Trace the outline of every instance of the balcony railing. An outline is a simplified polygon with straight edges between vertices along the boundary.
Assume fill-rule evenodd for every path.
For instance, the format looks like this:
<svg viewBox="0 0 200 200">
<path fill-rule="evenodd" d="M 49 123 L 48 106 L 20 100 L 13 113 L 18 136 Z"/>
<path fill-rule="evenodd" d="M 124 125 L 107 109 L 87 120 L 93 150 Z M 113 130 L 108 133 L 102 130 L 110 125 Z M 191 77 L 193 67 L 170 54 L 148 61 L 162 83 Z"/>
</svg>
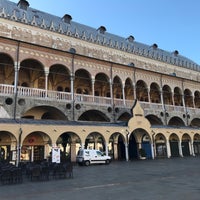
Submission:
<svg viewBox="0 0 200 200">
<path fill-rule="evenodd" d="M 72 93 L 59 91 L 54 91 L 35 88 L 24 87 L 18 86 L 17 89 L 17 96 L 20 97 L 32 98 L 44 100 L 55 101 L 67 102 L 71 102 L 73 99 Z M 115 107 L 123 107 L 130 108 L 134 105 L 134 100 L 128 100 L 118 99 L 114 98 L 112 101 L 112 99 L 108 97 L 95 96 L 91 95 L 79 94 L 74 93 L 74 101 L 78 103 L 90 104 L 106 106 L 111 106 L 114 104 Z M 200 109 L 198 108 L 188 108 L 186 109 L 182 106 L 165 105 L 165 109 L 169 112 L 171 111 L 182 112 L 186 112 L 186 111 L 191 114 L 200 114 Z M 15 94 L 15 87 L 12 85 L 0 84 L 0 95 L 3 96 L 10 96 Z M 163 105 L 159 103 L 142 102 L 142 100 L 140 103 L 142 108 L 145 110 L 163 110 Z"/>
</svg>

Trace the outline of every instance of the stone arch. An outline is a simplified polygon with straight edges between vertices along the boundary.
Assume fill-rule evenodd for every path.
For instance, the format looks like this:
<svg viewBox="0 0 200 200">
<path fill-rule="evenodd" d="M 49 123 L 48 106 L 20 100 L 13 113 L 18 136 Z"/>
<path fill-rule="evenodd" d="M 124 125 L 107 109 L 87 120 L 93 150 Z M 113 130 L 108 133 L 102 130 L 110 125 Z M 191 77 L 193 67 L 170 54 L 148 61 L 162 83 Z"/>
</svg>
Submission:
<svg viewBox="0 0 200 200">
<path fill-rule="evenodd" d="M 95 78 L 94 87 L 94 92 L 95 96 L 110 97 L 111 97 L 110 85 L 110 81 L 108 76 L 104 73 L 103 72 L 96 74 Z"/>
<path fill-rule="evenodd" d="M 116 132 L 112 134 L 109 139 L 109 145 L 110 149 L 109 150 L 110 154 L 109 155 L 115 160 L 124 160 L 126 159 L 125 150 L 125 139 L 123 135 L 124 134 L 118 133 L 120 132 Z"/>
<path fill-rule="evenodd" d="M 119 99 L 123 99 L 123 94 L 122 90 L 123 86 L 122 85 L 122 81 L 119 76 L 115 76 L 113 80 L 113 97 Z"/>
<path fill-rule="evenodd" d="M 110 120 L 106 115 L 106 114 L 101 111 L 97 110 L 89 110 L 85 112 L 80 115 L 78 119 L 80 121 L 95 121 L 104 122 L 102 121 L 106 122 L 109 122 Z"/>
<path fill-rule="evenodd" d="M 86 136 L 85 144 L 85 148 L 88 149 L 96 149 L 101 151 L 104 152 L 106 151 L 106 141 L 104 137 L 101 133 L 97 132 L 94 131 L 94 132 L 89 133 L 87 137 Z"/>
<path fill-rule="evenodd" d="M 48 160 L 50 155 L 52 143 L 50 136 L 49 137 L 46 133 L 39 131 L 34 131 L 25 136 L 24 140 L 22 142 L 21 155 L 20 160 L 32 162 L 40 162 L 44 160 Z"/>
<path fill-rule="evenodd" d="M 61 158 L 61 162 L 65 162 L 70 161 L 74 162 L 76 161 L 76 157 L 77 153 L 81 146 L 81 140 L 79 136 L 75 133 L 70 131 L 67 131 L 59 135 L 58 139 L 57 137 L 56 145 L 60 148 Z"/>
<path fill-rule="evenodd" d="M 175 87 L 174 90 L 174 102 L 175 106 L 183 106 L 183 102 L 182 99 L 183 101 L 182 95 L 182 91 L 179 87 Z"/>
<path fill-rule="evenodd" d="M 9 55 L 5 53 L 0 53 L 0 72 L 1 70 L 0 77 L 0 84 L 7 84 L 14 85 L 14 75 L 15 77 L 14 63 L 13 58 Z"/>
<path fill-rule="evenodd" d="M 136 94 L 137 100 L 142 101 L 148 102 L 149 101 L 148 96 L 148 88 L 146 83 L 142 80 L 138 80 L 136 83 Z"/>
<path fill-rule="evenodd" d="M 125 99 L 128 100 L 133 100 L 135 98 L 134 95 L 134 89 L 132 80 L 129 78 L 127 78 L 125 82 L 124 90 L 125 94 Z"/>
<path fill-rule="evenodd" d="M 172 157 L 179 157 L 180 156 L 179 147 L 179 142 L 180 140 L 177 134 L 173 133 L 172 133 L 169 138 L 169 142 L 170 146 L 171 154 Z"/>
<path fill-rule="evenodd" d="M 168 122 L 168 125 L 171 126 L 176 126 L 180 127 L 185 126 L 185 122 L 179 117 L 175 116 L 175 117 L 170 118 Z"/>
<path fill-rule="evenodd" d="M 155 115 L 147 115 L 146 117 L 149 121 L 151 125 L 163 125 L 163 123 L 161 119 Z"/>
<path fill-rule="evenodd" d="M 71 72 L 70 71 L 66 66 L 59 64 L 55 64 L 50 67 L 48 78 L 48 86 L 50 90 L 54 90 L 66 92 L 70 92 L 71 90 L 71 81 L 70 76 Z M 62 88 L 62 90 L 58 89 L 61 88 Z"/>
<path fill-rule="evenodd" d="M 196 156 L 200 156 L 200 134 L 196 133 L 193 138 L 193 143 L 194 153 Z"/>
<path fill-rule="evenodd" d="M 166 85 L 164 85 L 162 89 L 163 93 L 163 98 L 164 104 L 171 105 L 173 104 L 172 97 L 172 92 L 170 86 Z"/>
<path fill-rule="evenodd" d="M 7 131 L 0 131 L 0 163 L 1 161 L 5 161 L 9 162 L 13 160 L 14 160 L 12 152 L 15 152 L 16 149 L 12 149 L 14 148 L 11 146 L 16 146 L 17 144 L 17 139 L 11 132 Z"/>
<path fill-rule="evenodd" d="M 150 89 L 150 101 L 153 103 L 161 103 L 160 88 L 160 87 L 157 83 L 153 82 L 152 84 L 151 82 Z"/>
<path fill-rule="evenodd" d="M 42 63 L 35 59 L 26 59 L 22 61 L 21 61 L 20 65 L 19 74 L 19 82 L 20 86 L 23 82 L 24 85 L 26 83 L 28 87 L 43 89 L 45 89 L 45 78 L 44 67 Z"/>
<path fill-rule="evenodd" d="M 158 133 L 157 135 L 156 133 L 155 140 L 155 145 L 156 157 L 159 158 L 167 157 L 167 149 L 166 142 L 167 140 L 164 134 L 162 133 Z"/>
<path fill-rule="evenodd" d="M 189 134 L 185 133 L 182 135 L 181 142 L 182 152 L 183 156 L 190 156 L 191 155 L 190 151 L 191 147 L 191 136 L 190 138 Z"/>
<path fill-rule="evenodd" d="M 193 102 L 193 97 L 192 93 L 190 89 L 185 89 L 184 92 L 184 96 L 185 106 L 188 107 L 194 107 Z"/>
<path fill-rule="evenodd" d="M 87 70 L 83 69 L 78 69 L 75 73 L 75 77 L 74 84 L 75 92 L 79 94 L 83 94 L 88 95 L 92 94 L 92 82 L 91 75 Z"/>
<path fill-rule="evenodd" d="M 21 117 L 21 118 L 32 119 L 36 119 L 43 120 L 41 119 L 47 120 L 45 119 L 52 120 L 67 120 L 67 118 L 63 112 L 57 108 L 50 106 L 37 106 L 32 108 L 31 108 L 23 113 Z"/>
</svg>

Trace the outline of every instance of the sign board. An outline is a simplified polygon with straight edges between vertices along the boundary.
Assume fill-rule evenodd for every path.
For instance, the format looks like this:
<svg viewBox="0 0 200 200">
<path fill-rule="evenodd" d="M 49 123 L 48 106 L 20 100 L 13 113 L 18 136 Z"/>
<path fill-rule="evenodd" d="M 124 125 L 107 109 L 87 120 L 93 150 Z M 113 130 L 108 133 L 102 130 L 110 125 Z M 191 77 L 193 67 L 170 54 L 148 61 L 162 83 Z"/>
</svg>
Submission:
<svg viewBox="0 0 200 200">
<path fill-rule="evenodd" d="M 60 163 L 60 148 L 58 147 L 52 147 L 52 162 L 56 163 Z"/>
</svg>

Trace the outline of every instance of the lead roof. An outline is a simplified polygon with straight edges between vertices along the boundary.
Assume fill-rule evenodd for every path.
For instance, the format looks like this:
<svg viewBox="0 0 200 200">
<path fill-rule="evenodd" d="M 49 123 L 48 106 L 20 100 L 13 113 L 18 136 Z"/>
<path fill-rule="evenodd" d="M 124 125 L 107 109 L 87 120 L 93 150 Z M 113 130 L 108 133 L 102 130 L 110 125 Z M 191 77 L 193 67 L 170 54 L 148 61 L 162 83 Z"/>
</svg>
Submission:
<svg viewBox="0 0 200 200">
<path fill-rule="evenodd" d="M 121 37 L 117 35 L 106 32 L 106 29 L 103 25 L 96 29 L 89 26 L 78 23 L 73 21 L 70 15 L 64 15 L 63 17 L 59 17 L 36 9 L 30 7 L 28 1 L 24 0 L 21 0 L 17 3 L 12 2 L 7 0 L 0 0 L 0 17 L 5 18 L 9 20 L 13 20 L 18 22 L 36 26 L 40 28 L 45 29 L 63 34 L 83 40 L 112 48 L 117 49 L 156 60 L 186 68 L 197 71 L 200 71 L 200 66 L 191 60 L 179 54 L 177 50 L 173 52 L 169 52 L 158 48 L 157 43 L 150 46 L 139 42 L 135 41 L 133 36 L 128 36 L 127 38 Z"/>
</svg>

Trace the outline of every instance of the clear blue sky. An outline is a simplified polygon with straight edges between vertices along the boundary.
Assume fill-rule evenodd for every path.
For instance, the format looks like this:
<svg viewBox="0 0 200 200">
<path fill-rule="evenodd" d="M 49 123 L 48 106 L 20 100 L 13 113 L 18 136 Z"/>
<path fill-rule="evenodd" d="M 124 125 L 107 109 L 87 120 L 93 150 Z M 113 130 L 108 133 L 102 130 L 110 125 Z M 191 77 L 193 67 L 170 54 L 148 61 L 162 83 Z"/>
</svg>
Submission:
<svg viewBox="0 0 200 200">
<path fill-rule="evenodd" d="M 71 15 L 73 21 L 90 26 L 94 28 L 97 28 L 101 26 L 105 26 L 108 32 L 124 37 L 131 35 L 135 36 L 135 41 L 150 45 L 156 43 L 159 48 L 171 52 L 177 49 L 180 54 L 192 60 L 200 65 L 200 0 L 56 0 L 28 0 L 30 7 L 62 17 L 66 14 Z M 18 0 L 11 0 L 14 2 L 18 3 Z"/>
</svg>

